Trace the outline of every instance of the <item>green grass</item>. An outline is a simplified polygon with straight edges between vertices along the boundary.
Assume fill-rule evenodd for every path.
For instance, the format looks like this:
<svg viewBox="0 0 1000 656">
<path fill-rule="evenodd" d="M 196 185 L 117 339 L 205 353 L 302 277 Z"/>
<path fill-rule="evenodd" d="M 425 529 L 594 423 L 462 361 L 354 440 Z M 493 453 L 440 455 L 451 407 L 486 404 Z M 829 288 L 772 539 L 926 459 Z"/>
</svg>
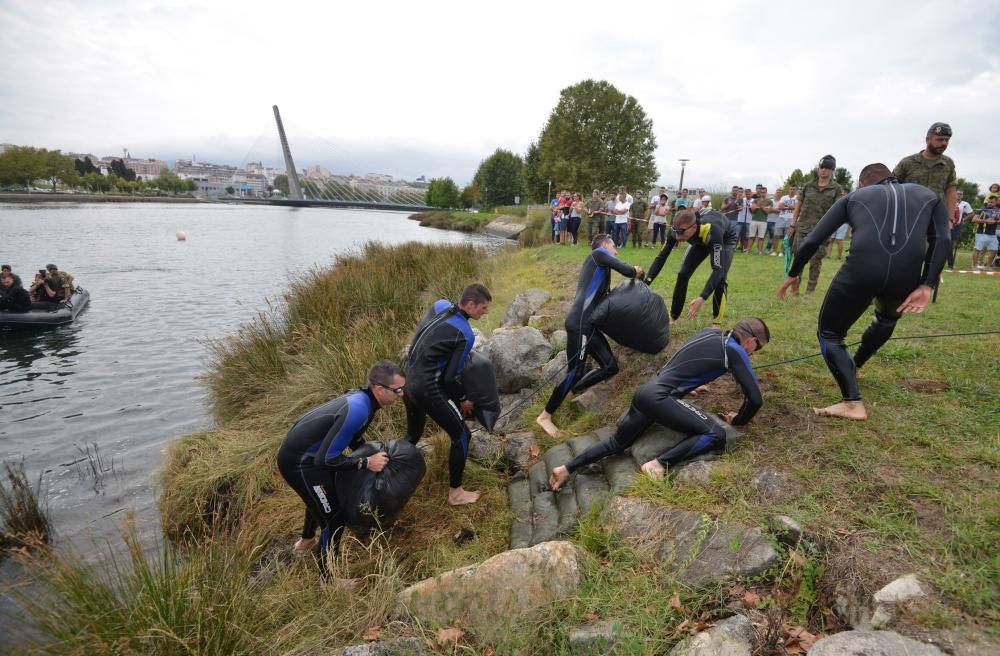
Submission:
<svg viewBox="0 0 1000 656">
<path fill-rule="evenodd" d="M 42 489 L 42 474 L 40 473 L 36 484 L 32 487 L 21 462 L 12 464 L 5 462 L 0 480 L 0 560 L 12 549 L 35 547 L 48 543 L 52 540 L 53 528 L 48 512 L 46 494 Z"/>
<path fill-rule="evenodd" d="M 429 211 L 412 214 L 410 219 L 419 221 L 421 226 L 425 226 L 465 232 L 476 232 L 487 223 L 495 218 L 496 213 L 488 211 L 476 212 L 470 212 L 455 210 L 441 210 L 439 211 Z"/>
</svg>

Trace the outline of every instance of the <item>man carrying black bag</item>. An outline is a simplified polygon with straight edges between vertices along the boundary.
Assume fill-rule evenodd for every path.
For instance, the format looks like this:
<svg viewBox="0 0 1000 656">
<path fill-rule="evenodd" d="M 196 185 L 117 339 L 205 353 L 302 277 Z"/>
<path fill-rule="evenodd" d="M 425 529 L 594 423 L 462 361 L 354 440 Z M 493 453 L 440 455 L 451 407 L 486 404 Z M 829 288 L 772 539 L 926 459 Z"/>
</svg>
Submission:
<svg viewBox="0 0 1000 656">
<path fill-rule="evenodd" d="M 321 566 L 325 566 L 325 556 L 331 542 L 335 553 L 345 524 L 345 509 L 340 505 L 333 482 L 335 472 L 367 469 L 373 472 L 383 471 L 390 458 L 382 451 L 363 457 L 345 456 L 344 451 L 349 448 L 353 451 L 365 444 L 364 434 L 377 410 L 394 404 L 403 396 L 406 381 L 402 371 L 395 363 L 383 360 L 376 363 L 368 372 L 368 386 L 348 393 L 307 411 L 295 422 L 282 443 L 277 456 L 278 467 L 282 476 L 302 499 L 307 508 L 302 535 L 293 548 L 299 552 L 309 551 L 316 545 L 315 528 L 322 527 L 320 546 Z"/>
<path fill-rule="evenodd" d="M 611 268 L 626 277 L 641 280 L 643 276 L 643 268 L 625 263 L 617 258 L 617 249 L 611 236 L 601 233 L 591 243 L 592 250 L 584 261 L 578 281 L 577 292 L 565 322 L 567 334 L 567 374 L 555 388 L 543 412 L 535 420 L 551 437 L 559 437 L 559 430 L 552 421 L 552 416 L 570 391 L 577 394 L 599 382 L 610 378 L 618 372 L 618 366 L 607 339 L 593 324 L 591 315 L 602 299 L 609 293 Z M 585 361 L 588 354 L 596 360 L 599 366 L 585 374 Z"/>
</svg>

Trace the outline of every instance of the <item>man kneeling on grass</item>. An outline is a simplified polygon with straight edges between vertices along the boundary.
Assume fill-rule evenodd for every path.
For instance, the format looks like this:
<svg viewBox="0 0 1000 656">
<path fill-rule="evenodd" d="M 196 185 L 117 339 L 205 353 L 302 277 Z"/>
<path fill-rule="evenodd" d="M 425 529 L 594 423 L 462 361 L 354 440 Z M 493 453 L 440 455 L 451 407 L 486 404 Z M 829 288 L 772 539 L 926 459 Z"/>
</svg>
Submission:
<svg viewBox="0 0 1000 656">
<path fill-rule="evenodd" d="M 662 478 L 670 467 L 684 460 L 710 453 L 721 453 L 725 446 L 725 429 L 717 420 L 682 399 L 702 385 L 730 372 L 743 391 L 744 399 L 739 411 L 726 414 L 725 419 L 734 425 L 743 425 L 750 421 L 762 405 L 762 395 L 748 357 L 768 344 L 770 335 L 767 325 L 759 318 L 750 317 L 740 320 L 728 333 L 714 327 L 702 330 L 682 345 L 655 377 L 637 389 L 628 412 L 621 420 L 614 435 L 592 446 L 562 466 L 554 467 L 550 474 L 549 486 L 557 492 L 575 470 L 609 456 L 617 454 L 630 447 L 654 422 L 684 434 L 686 438 L 664 453 L 642 465 L 642 471 L 655 478 Z"/>
</svg>

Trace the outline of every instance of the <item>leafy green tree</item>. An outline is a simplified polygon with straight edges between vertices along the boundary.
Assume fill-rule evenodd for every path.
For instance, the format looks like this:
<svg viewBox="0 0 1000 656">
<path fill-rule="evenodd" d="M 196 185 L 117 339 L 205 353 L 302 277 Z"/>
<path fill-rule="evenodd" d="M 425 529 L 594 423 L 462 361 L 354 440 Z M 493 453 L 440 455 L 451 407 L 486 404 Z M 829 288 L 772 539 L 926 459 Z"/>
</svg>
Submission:
<svg viewBox="0 0 1000 656">
<path fill-rule="evenodd" d="M 795 168 L 782 184 L 784 190 L 793 185 L 801 189 L 812 179 L 812 174 L 806 175 L 800 168 Z"/>
<path fill-rule="evenodd" d="M 463 208 L 469 208 L 473 207 L 477 204 L 479 196 L 478 188 L 473 183 L 464 187 L 460 195 L 460 206 Z"/>
<path fill-rule="evenodd" d="M 594 188 L 606 189 L 623 185 L 630 189 L 647 188 L 658 178 L 654 157 L 656 145 L 652 122 L 634 97 L 624 94 L 607 81 L 586 80 L 562 90 L 557 104 L 551 113 L 539 139 L 540 163 L 538 170 L 542 178 L 553 181 L 553 188 L 581 191 Z M 531 183 L 537 186 L 537 178 Z"/>
<path fill-rule="evenodd" d="M 985 198 L 980 196 L 980 188 L 978 184 L 967 180 L 963 178 L 956 178 L 956 186 L 958 190 L 963 192 L 963 199 L 975 207 L 981 207 Z"/>
<path fill-rule="evenodd" d="M 548 184 L 548 179 L 543 176 L 540 169 L 541 163 L 541 152 L 537 142 L 533 141 L 529 144 L 524 157 L 524 170 L 523 174 L 525 193 L 529 202 L 547 204 Z"/>
<path fill-rule="evenodd" d="M 494 153 L 481 162 L 473 179 L 473 185 L 480 189 L 483 203 L 486 207 L 494 207 L 500 205 L 513 205 L 515 198 L 523 195 L 523 161 L 519 156 L 509 151 L 498 148 Z"/>
<path fill-rule="evenodd" d="M 449 177 L 432 179 L 425 193 L 424 201 L 426 205 L 433 207 L 448 208 L 454 208 L 459 206 L 460 202 L 460 195 L 458 189 L 453 180 Z"/>
<path fill-rule="evenodd" d="M 834 181 L 837 183 L 847 192 L 853 191 L 854 185 L 851 173 L 845 167 L 837 167 L 834 172 Z"/>
<path fill-rule="evenodd" d="M 30 187 L 33 180 L 47 177 L 47 151 L 31 147 L 15 146 L 0 154 L 0 184 Z"/>
<path fill-rule="evenodd" d="M 234 187 L 230 185 L 225 188 L 226 193 L 231 196 L 235 195 L 235 191 Z"/>
<path fill-rule="evenodd" d="M 45 152 L 45 165 L 46 169 L 45 176 L 50 182 L 54 191 L 58 182 L 75 187 L 79 178 L 72 158 L 62 154 L 59 150 Z"/>
<path fill-rule="evenodd" d="M 99 173 L 99 169 L 93 164 L 89 158 L 78 159 L 80 158 L 74 160 L 74 166 L 80 176 L 85 176 L 89 173 Z"/>
<path fill-rule="evenodd" d="M 117 177 L 123 180 L 129 181 L 133 181 L 136 179 L 136 175 L 135 171 L 127 167 L 122 159 L 113 159 L 110 165 L 111 172 Z"/>
<path fill-rule="evenodd" d="M 289 185 L 288 176 L 285 174 L 280 174 L 275 176 L 274 183 L 274 188 L 281 191 L 286 197 L 289 195 Z"/>
</svg>

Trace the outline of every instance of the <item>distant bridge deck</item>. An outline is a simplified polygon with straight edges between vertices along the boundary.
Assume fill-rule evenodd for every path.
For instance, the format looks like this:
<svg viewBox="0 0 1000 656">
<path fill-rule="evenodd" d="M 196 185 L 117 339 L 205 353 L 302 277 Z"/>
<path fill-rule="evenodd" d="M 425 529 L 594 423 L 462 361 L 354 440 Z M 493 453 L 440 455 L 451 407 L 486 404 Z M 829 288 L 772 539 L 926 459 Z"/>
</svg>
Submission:
<svg viewBox="0 0 1000 656">
<path fill-rule="evenodd" d="M 245 199 L 241 202 L 249 204 L 261 204 L 291 207 L 316 207 L 335 208 L 368 209 L 391 211 L 419 212 L 440 210 L 440 208 L 418 205 L 342 200 L 307 200 L 275 199 Z"/>
</svg>

